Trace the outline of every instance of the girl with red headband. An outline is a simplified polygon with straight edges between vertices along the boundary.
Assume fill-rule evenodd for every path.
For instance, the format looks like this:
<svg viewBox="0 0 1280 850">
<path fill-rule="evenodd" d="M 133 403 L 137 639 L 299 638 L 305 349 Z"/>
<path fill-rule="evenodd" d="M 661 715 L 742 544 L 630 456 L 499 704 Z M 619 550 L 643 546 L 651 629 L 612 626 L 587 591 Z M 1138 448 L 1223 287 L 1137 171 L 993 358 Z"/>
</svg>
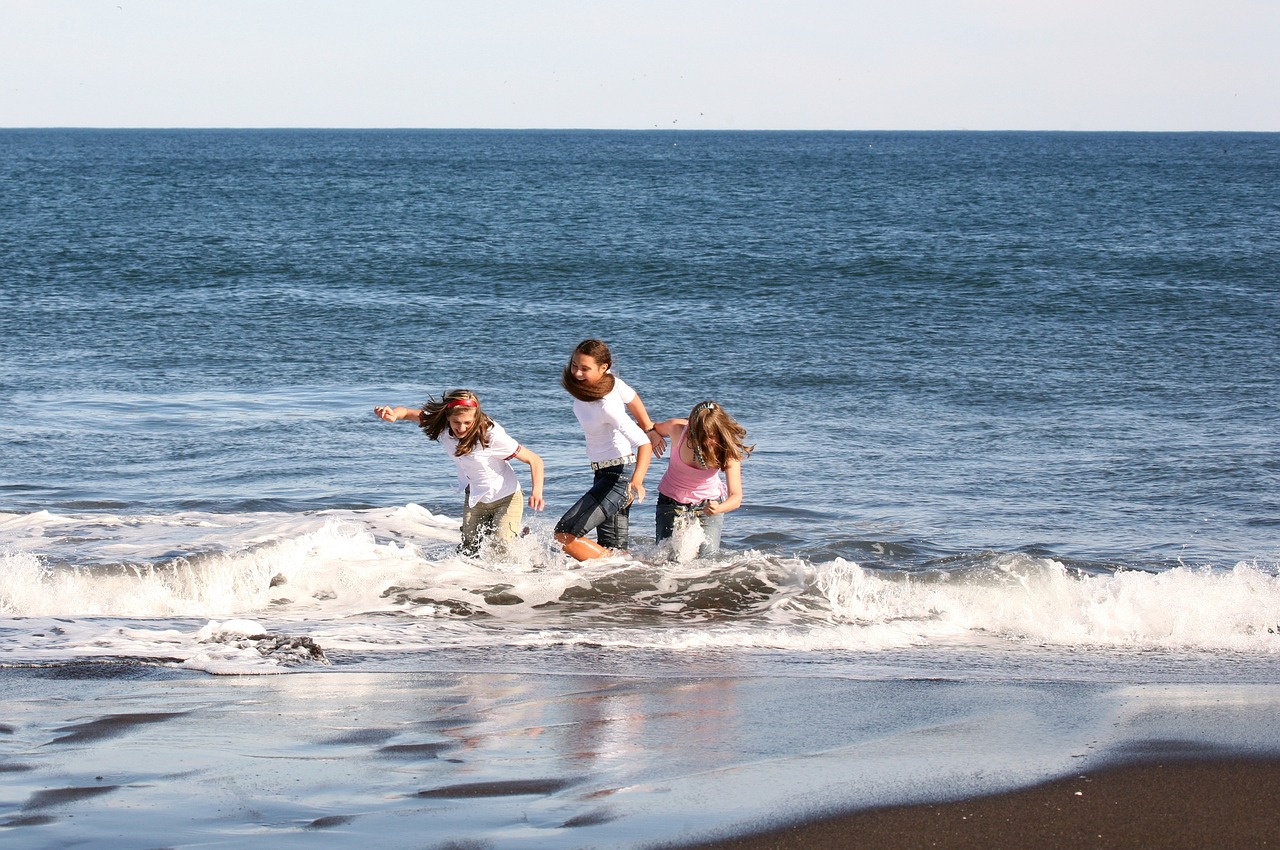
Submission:
<svg viewBox="0 0 1280 850">
<path fill-rule="evenodd" d="M 628 548 L 629 510 L 632 501 L 643 501 L 645 494 L 643 480 L 653 454 L 661 455 L 666 442 L 656 432 L 643 403 L 633 389 L 611 372 L 612 362 L 610 350 L 603 341 L 591 339 L 578 344 L 562 374 L 562 385 L 575 399 L 573 408 L 586 436 L 588 458 L 594 471 L 593 486 L 568 510 L 555 526 L 555 538 L 570 556 L 581 561 L 610 554 L 610 550 Z M 589 540 L 582 535 L 595 528 L 597 541 Z"/>
<path fill-rule="evenodd" d="M 413 420 L 417 422 L 429 438 L 442 443 L 449 451 L 455 463 L 459 483 L 465 489 L 460 552 L 470 555 L 478 554 L 482 541 L 491 536 L 502 542 L 513 540 L 521 533 L 523 512 L 523 495 L 510 460 L 519 460 L 530 465 L 532 488 L 528 501 L 529 507 L 538 511 L 543 510 L 543 462 L 539 456 L 510 437 L 502 427 L 483 413 L 478 397 L 468 389 L 449 390 L 441 399 L 430 398 L 420 409 L 384 406 L 374 407 L 375 414 L 385 421 Z"/>
</svg>

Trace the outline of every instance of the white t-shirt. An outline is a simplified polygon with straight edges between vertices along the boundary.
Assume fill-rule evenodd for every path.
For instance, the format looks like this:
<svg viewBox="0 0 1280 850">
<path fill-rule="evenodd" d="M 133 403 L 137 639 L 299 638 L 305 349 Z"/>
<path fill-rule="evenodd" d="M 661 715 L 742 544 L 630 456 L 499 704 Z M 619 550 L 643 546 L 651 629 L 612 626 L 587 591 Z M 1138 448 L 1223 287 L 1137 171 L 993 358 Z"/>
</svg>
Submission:
<svg viewBox="0 0 1280 850">
<path fill-rule="evenodd" d="M 592 463 L 610 460 L 633 454 L 636 447 L 649 442 L 645 433 L 628 414 L 626 405 L 637 396 L 631 387 L 615 376 L 613 389 L 600 400 L 589 402 L 574 399 L 573 410 L 585 433 L 588 458 Z"/>
<path fill-rule="evenodd" d="M 455 463 L 458 479 L 462 488 L 470 487 L 470 505 L 493 502 L 511 495 L 519 490 L 520 486 L 509 460 L 516 454 L 520 447 L 517 441 L 510 437 L 500 425 L 493 423 L 489 431 L 490 445 L 486 448 L 477 443 L 469 454 L 456 456 L 458 441 L 446 427 L 440 434 L 438 439 Z"/>
</svg>

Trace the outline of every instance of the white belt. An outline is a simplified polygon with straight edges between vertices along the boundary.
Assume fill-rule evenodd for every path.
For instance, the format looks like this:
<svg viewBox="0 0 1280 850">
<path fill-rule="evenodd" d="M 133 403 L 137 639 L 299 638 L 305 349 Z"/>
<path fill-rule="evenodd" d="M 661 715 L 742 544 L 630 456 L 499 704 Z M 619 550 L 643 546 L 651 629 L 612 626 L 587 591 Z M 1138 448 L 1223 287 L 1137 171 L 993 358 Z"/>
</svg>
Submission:
<svg viewBox="0 0 1280 850">
<path fill-rule="evenodd" d="M 617 466 L 627 465 L 636 461 L 636 456 L 633 454 L 626 456 L 598 462 L 592 462 L 591 466 L 593 470 L 597 471 L 601 469 Z"/>
</svg>

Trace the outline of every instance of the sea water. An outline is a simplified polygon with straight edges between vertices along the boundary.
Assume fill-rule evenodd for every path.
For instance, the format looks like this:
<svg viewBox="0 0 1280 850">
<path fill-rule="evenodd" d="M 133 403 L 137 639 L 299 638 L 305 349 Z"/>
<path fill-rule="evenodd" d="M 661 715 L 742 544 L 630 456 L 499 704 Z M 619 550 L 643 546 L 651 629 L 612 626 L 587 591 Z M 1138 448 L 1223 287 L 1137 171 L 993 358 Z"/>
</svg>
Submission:
<svg viewBox="0 0 1280 850">
<path fill-rule="evenodd" d="M 1277 134 L 172 131 L 0 130 L 0 666 L 149 665 L 217 674 L 305 671 L 547 671 L 703 676 L 724 668 L 800 676 L 1140 682 L 1273 682 L 1280 640 L 1280 142 Z M 630 552 L 580 566 L 559 553 L 550 530 L 591 481 L 581 434 L 558 376 L 575 344 L 601 337 L 655 419 L 682 416 L 699 400 L 716 399 L 750 432 L 743 508 L 728 515 L 720 557 L 698 561 L 687 538 L 656 546 L 652 508 L 665 460 L 654 461 L 647 500 L 632 509 Z M 510 549 L 468 558 L 456 553 L 461 502 L 450 458 L 415 427 L 376 419 L 375 404 L 415 405 L 456 386 L 476 390 L 488 413 L 546 461 L 546 512 L 525 512 L 529 533 Z"/>
</svg>

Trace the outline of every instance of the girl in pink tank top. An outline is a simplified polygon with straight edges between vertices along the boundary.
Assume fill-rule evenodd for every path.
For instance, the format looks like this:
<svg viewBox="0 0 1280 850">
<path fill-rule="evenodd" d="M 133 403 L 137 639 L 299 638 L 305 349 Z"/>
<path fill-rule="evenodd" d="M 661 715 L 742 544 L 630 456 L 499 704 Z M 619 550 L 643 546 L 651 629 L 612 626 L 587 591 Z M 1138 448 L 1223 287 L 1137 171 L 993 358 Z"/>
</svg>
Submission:
<svg viewBox="0 0 1280 850">
<path fill-rule="evenodd" d="M 741 461 L 750 455 L 755 446 L 745 445 L 746 431 L 715 401 L 703 401 L 695 406 L 687 419 L 669 419 L 654 426 L 659 435 L 672 440 L 668 467 L 658 486 L 659 494 L 656 515 L 656 538 L 659 543 L 673 536 L 677 517 L 682 515 L 696 517 L 705 535 L 698 557 L 709 558 L 718 553 L 724 515 L 742 504 Z"/>
</svg>

